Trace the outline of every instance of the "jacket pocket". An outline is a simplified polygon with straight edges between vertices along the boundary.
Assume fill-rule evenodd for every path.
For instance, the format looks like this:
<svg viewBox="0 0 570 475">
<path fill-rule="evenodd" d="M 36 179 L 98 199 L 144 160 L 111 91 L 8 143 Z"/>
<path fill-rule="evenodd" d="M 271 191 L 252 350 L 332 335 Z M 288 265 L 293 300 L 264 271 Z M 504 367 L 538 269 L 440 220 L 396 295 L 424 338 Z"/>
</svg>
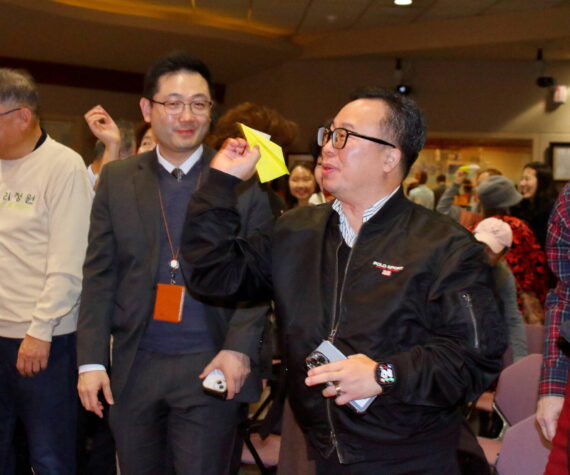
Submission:
<svg viewBox="0 0 570 475">
<path fill-rule="evenodd" d="M 500 311 L 493 293 L 488 288 L 476 287 L 465 289 L 458 292 L 458 298 L 464 320 L 464 325 L 468 330 L 469 341 L 475 351 L 483 355 L 494 358 L 501 357 L 506 349 L 508 332 L 504 316 Z"/>
<path fill-rule="evenodd" d="M 463 307 L 466 314 L 467 318 L 468 325 L 471 330 L 471 342 L 473 346 L 478 351 L 480 347 L 480 338 L 479 333 L 478 322 L 475 313 L 474 306 L 474 302 L 472 294 L 467 290 L 463 290 L 459 292 L 460 303 Z"/>
</svg>

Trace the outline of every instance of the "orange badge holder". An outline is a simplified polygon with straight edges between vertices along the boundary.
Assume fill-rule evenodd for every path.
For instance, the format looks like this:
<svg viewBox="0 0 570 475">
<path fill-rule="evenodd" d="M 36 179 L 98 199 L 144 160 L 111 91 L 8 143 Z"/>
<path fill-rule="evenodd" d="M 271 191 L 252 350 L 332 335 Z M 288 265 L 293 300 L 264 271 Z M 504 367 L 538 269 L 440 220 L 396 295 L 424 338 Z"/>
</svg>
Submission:
<svg viewBox="0 0 570 475">
<path fill-rule="evenodd" d="M 181 323 L 185 291 L 185 287 L 181 285 L 159 283 L 157 286 L 157 291 L 153 319 L 155 320 L 176 323 Z"/>
</svg>

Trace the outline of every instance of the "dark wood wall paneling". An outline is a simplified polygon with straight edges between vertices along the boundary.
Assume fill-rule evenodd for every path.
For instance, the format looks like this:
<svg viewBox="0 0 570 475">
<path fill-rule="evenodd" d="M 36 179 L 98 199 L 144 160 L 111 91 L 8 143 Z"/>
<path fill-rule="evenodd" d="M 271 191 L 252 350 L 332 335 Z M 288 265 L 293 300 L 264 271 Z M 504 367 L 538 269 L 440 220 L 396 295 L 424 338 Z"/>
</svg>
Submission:
<svg viewBox="0 0 570 475">
<path fill-rule="evenodd" d="M 6 67 L 27 70 L 37 83 L 73 87 L 140 94 L 143 86 L 144 74 L 90 67 L 20 59 L 0 57 L 0 67 Z M 225 84 L 214 84 L 214 94 L 216 102 L 223 104 L 225 96 Z"/>
</svg>

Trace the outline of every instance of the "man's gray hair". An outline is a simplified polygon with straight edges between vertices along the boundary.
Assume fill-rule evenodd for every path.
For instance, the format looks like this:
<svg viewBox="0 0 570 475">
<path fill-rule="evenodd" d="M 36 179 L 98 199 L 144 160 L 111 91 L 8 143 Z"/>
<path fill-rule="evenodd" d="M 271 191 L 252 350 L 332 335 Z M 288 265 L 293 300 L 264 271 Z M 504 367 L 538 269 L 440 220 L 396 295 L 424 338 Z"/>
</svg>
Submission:
<svg viewBox="0 0 570 475">
<path fill-rule="evenodd" d="M 38 112 L 39 97 L 36 85 L 31 76 L 26 71 L 7 68 L 0 68 L 0 103 L 8 103 L 28 107 L 36 116 Z"/>
</svg>

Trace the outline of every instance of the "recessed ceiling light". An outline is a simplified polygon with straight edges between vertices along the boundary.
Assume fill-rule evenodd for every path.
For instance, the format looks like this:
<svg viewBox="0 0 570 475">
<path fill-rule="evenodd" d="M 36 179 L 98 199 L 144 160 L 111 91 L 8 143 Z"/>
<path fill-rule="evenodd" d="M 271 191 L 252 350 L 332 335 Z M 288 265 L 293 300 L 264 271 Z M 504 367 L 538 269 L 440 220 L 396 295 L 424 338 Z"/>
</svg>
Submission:
<svg viewBox="0 0 570 475">
<path fill-rule="evenodd" d="M 410 5 L 412 4 L 412 0 L 394 0 L 394 3 L 399 6 L 405 6 Z"/>
</svg>

